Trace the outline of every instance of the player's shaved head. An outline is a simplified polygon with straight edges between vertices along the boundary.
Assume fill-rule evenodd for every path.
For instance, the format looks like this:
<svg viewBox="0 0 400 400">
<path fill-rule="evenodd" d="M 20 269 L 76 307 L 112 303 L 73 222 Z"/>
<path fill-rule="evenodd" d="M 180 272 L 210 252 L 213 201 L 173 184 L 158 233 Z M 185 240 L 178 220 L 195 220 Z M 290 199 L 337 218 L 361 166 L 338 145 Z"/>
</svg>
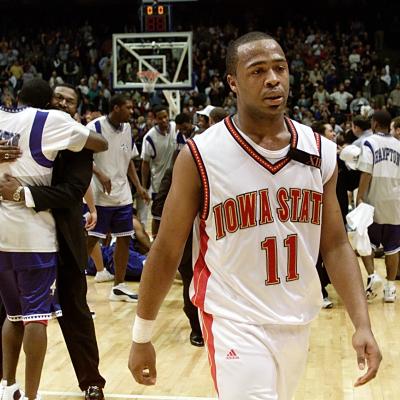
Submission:
<svg viewBox="0 0 400 400">
<path fill-rule="evenodd" d="M 372 121 L 374 121 L 377 123 L 378 127 L 387 130 L 389 129 L 391 121 L 391 116 L 389 112 L 384 110 L 378 110 L 377 112 L 376 110 L 372 116 Z"/>
<path fill-rule="evenodd" d="M 120 106 L 119 107 L 123 106 L 126 102 L 132 100 L 125 94 L 117 94 L 113 96 L 112 96 L 110 100 L 109 109 L 110 112 L 112 112 L 116 106 Z"/>
<path fill-rule="evenodd" d="M 273 37 L 264 32 L 254 31 L 255 32 L 250 32 L 238 38 L 230 43 L 227 49 L 226 60 L 226 74 L 235 74 L 238 61 L 238 49 L 241 45 L 260 40 L 264 40 L 269 39 L 275 40 Z"/>
<path fill-rule="evenodd" d="M 20 92 L 18 96 L 18 102 L 23 105 L 38 108 L 47 108 L 50 103 L 52 96 L 52 90 L 47 82 L 42 79 L 36 78 L 24 83 Z"/>
</svg>

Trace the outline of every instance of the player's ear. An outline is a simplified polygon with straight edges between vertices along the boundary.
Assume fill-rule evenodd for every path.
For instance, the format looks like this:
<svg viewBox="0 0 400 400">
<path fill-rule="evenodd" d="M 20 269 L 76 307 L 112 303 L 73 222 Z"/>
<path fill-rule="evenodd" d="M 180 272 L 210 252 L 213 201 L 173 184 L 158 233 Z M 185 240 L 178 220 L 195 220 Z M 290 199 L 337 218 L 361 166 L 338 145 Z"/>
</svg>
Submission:
<svg viewBox="0 0 400 400">
<path fill-rule="evenodd" d="M 227 74 L 226 78 L 229 86 L 230 86 L 231 90 L 236 94 L 237 94 L 237 86 L 235 77 L 231 74 Z"/>
</svg>

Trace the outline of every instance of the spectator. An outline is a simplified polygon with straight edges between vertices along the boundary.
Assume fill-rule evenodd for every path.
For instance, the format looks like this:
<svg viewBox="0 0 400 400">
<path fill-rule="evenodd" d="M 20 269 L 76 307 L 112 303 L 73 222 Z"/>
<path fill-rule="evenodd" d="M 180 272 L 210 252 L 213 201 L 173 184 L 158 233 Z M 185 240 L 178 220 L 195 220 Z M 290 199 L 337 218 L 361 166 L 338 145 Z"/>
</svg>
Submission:
<svg viewBox="0 0 400 400">
<path fill-rule="evenodd" d="M 397 83 L 395 88 L 391 91 L 389 95 L 387 104 L 388 108 L 390 111 L 392 116 L 395 117 L 400 116 L 400 82 L 398 83 Z"/>
<path fill-rule="evenodd" d="M 314 102 L 316 99 L 320 105 L 328 103 L 330 100 L 330 96 L 328 92 L 325 88 L 322 82 L 317 82 L 317 88 L 313 95 L 313 98 Z"/>
<path fill-rule="evenodd" d="M 59 76 L 58 77 L 57 72 L 58 71 L 54 70 L 49 80 L 49 84 L 51 88 L 53 88 L 58 85 L 60 85 L 64 83 L 63 79 Z"/>
<path fill-rule="evenodd" d="M 362 93 L 361 91 L 357 91 L 356 93 L 356 97 L 351 101 L 350 106 L 350 111 L 353 115 L 356 114 L 360 114 L 362 105 L 363 106 L 368 106 L 369 104 L 368 100 L 364 97 L 362 97 Z"/>
<path fill-rule="evenodd" d="M 396 139 L 400 140 L 400 117 L 397 117 L 393 119 L 391 123 L 390 130 L 391 135 L 395 137 Z"/>
<path fill-rule="evenodd" d="M 348 109 L 348 102 L 352 100 L 353 99 L 353 95 L 345 90 L 345 87 L 343 83 L 339 83 L 339 90 L 336 91 L 331 94 L 331 100 L 332 100 L 339 106 L 340 112 L 345 113 Z"/>
<path fill-rule="evenodd" d="M 213 75 L 210 82 L 208 87 L 205 89 L 205 93 L 209 99 L 209 103 L 215 106 L 222 106 L 225 96 L 225 88 L 223 83 L 220 79 L 218 75 Z"/>
</svg>

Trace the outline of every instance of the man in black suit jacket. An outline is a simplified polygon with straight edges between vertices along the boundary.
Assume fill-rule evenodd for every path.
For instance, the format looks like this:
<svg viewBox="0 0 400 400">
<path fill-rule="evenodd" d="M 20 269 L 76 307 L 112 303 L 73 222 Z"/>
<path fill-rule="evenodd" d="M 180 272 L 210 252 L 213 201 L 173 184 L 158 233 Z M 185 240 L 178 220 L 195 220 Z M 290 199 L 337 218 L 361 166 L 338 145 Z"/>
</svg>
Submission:
<svg viewBox="0 0 400 400">
<path fill-rule="evenodd" d="M 93 320 L 86 300 L 87 286 L 85 271 L 87 260 L 86 240 L 84 234 L 82 223 L 82 199 L 91 181 L 93 160 L 91 151 L 86 150 L 76 153 L 66 150 L 59 153 L 53 166 L 52 187 L 30 187 L 23 191 L 31 194 L 35 210 L 39 212 L 51 208 L 56 222 L 57 234 L 59 245 L 59 258 L 57 288 L 63 316 L 58 319 L 81 390 L 85 391 L 85 400 L 100 400 L 105 399 L 102 390 L 106 382 L 99 372 L 99 356 Z M 53 94 L 52 107 L 67 112 L 73 117 L 76 113 L 79 97 L 74 87 L 65 84 L 55 87 Z M 21 185 L 13 178 L 9 178 L 7 182 L 2 181 L 1 192 L 5 199 Z M 1 325 L 5 318 L 3 309 L 0 313 Z"/>
</svg>

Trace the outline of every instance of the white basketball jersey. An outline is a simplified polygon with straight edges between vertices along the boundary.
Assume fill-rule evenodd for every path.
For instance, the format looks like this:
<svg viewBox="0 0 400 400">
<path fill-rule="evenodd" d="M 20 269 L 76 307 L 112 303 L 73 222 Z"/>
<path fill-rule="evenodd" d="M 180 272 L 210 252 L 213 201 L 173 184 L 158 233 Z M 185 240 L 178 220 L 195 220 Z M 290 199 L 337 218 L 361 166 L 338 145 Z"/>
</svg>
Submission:
<svg viewBox="0 0 400 400">
<path fill-rule="evenodd" d="M 188 143 L 198 168 L 203 188 L 203 207 L 194 224 L 193 254 L 194 276 L 191 288 L 192 302 L 202 310 L 215 316 L 253 324 L 306 324 L 316 316 L 321 306 L 321 286 L 315 266 L 319 250 L 322 209 L 323 186 L 333 174 L 336 163 L 336 144 L 312 132 L 310 128 L 288 119 L 286 123 L 291 133 L 291 145 L 277 151 L 270 151 L 259 146 L 237 129 L 232 119 L 228 117 Z M 313 166 L 294 160 L 294 156 L 288 156 L 288 149 L 296 150 L 296 154 L 307 155 Z"/>
<path fill-rule="evenodd" d="M 377 133 L 370 136 L 363 142 L 362 151 L 360 155 L 358 170 L 372 174 L 372 178 L 365 201 L 375 207 L 374 214 L 374 222 L 382 224 L 400 225 L 400 141 L 390 135 Z"/>
<path fill-rule="evenodd" d="M 22 152 L 22 157 L 13 162 L 0 164 L 0 177 L 7 173 L 18 179 L 22 185 L 43 186 L 50 186 L 52 177 L 53 163 L 59 150 L 68 149 L 72 151 L 80 151 L 84 146 L 90 131 L 85 127 L 74 120 L 67 114 L 61 111 L 53 110 L 39 110 L 34 108 L 8 109 L 0 107 L 0 140 L 7 139 L 9 144 L 19 146 Z M 35 252 L 57 252 L 57 244 L 54 219 L 49 211 L 37 212 L 33 209 L 26 207 L 24 203 L 19 203 L 4 200 L 0 204 L 0 251 Z"/>
<path fill-rule="evenodd" d="M 168 133 L 164 135 L 160 131 L 157 125 L 151 128 L 146 134 L 143 139 L 141 158 L 145 161 L 148 161 L 150 165 L 151 177 L 151 187 L 152 193 L 157 193 L 159 189 L 162 179 L 166 171 L 172 164 L 173 155 L 175 151 L 181 148 L 184 143 L 183 139 L 183 135 L 178 136 L 176 129 L 176 125 L 174 121 L 170 121 Z"/>
<path fill-rule="evenodd" d="M 127 175 L 129 166 L 131 160 L 139 155 L 138 151 L 134 142 L 132 135 L 131 127 L 129 123 L 123 123 L 117 128 L 112 124 L 107 116 L 102 116 L 87 124 L 87 127 L 101 134 L 108 142 L 108 150 L 94 155 L 95 166 L 111 180 L 111 191 L 108 195 L 104 192 L 103 187 L 95 175 L 93 181 L 93 190 L 96 205 L 103 206 L 124 206 L 133 203 L 132 195 Z"/>
</svg>

